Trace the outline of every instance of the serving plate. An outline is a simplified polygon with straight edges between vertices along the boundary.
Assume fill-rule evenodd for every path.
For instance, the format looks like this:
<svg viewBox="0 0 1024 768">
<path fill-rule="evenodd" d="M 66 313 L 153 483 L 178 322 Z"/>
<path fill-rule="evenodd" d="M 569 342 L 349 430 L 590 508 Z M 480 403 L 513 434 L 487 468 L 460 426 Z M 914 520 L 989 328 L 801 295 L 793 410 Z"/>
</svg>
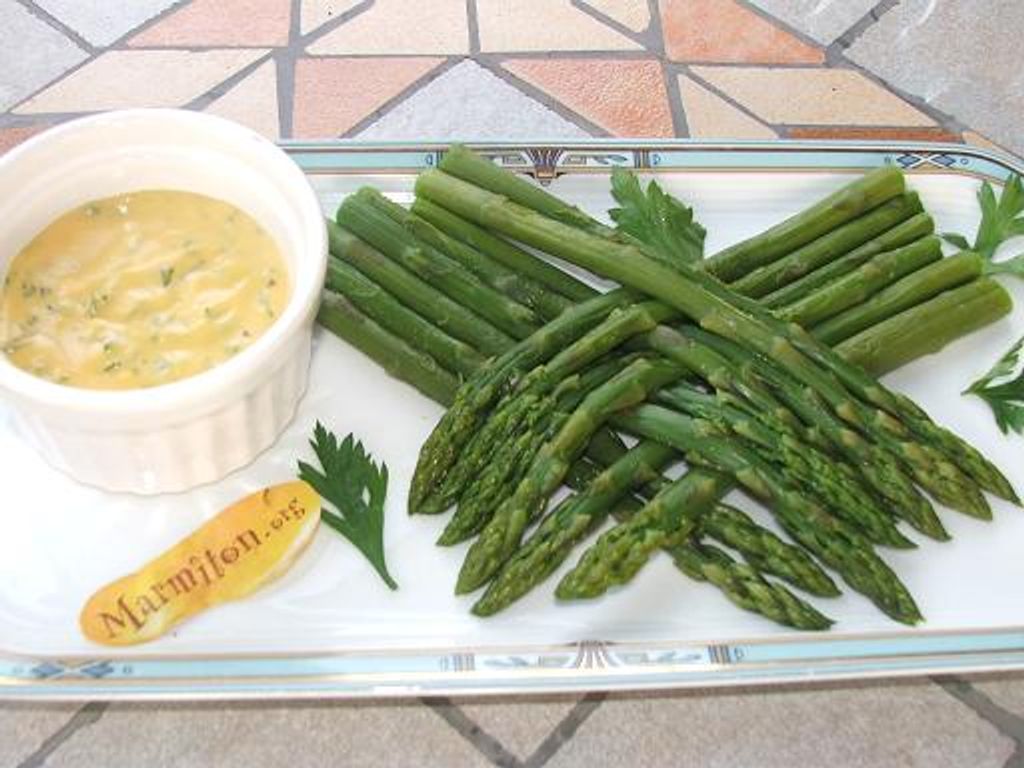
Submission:
<svg viewBox="0 0 1024 768">
<path fill-rule="evenodd" d="M 0 403 L 0 462 L 5 500 L 0 519 L 0 698 L 139 698 L 373 696 L 673 687 L 1012 669 L 1024 666 L 1024 558 L 1024 512 L 993 500 L 996 521 L 987 525 L 944 510 L 952 543 L 922 542 L 918 551 L 883 553 L 915 595 L 927 621 L 914 629 L 892 623 L 856 593 L 815 604 L 838 621 L 832 631 L 815 635 L 787 630 L 732 606 L 714 588 L 682 578 L 663 557 L 650 564 L 630 586 L 593 602 L 557 606 L 551 594 L 557 575 L 498 617 L 482 620 L 467 613 L 473 598 L 454 598 L 451 588 L 465 549 L 433 546 L 444 521 L 404 515 L 406 491 L 419 446 L 442 410 L 329 333 L 317 331 L 309 388 L 293 424 L 267 453 L 221 482 L 186 493 L 149 498 L 105 493 L 76 484 L 50 468 L 21 442 Z M 220 607 L 182 625 L 167 637 L 137 648 L 113 650 L 89 644 L 77 629 L 77 613 L 90 593 L 162 551 L 228 503 L 264 485 L 293 479 L 297 460 L 311 455 L 307 440 L 317 419 L 340 435 L 352 431 L 391 469 L 385 534 L 389 565 L 401 589 L 390 593 L 348 543 L 323 528 L 306 554 L 284 578 L 242 602 Z M 504 167 L 533 175 L 561 196 L 598 214 L 610 207 L 607 173 L 616 164 L 654 173 L 665 187 L 692 204 L 709 231 L 709 252 L 754 233 L 824 195 L 864 169 L 890 163 L 904 168 L 942 231 L 974 232 L 979 216 L 974 195 L 981 177 L 1001 181 L 1021 168 L 988 151 L 955 145 L 806 143 L 593 142 L 479 146 Z M 981 401 L 958 394 L 1024 332 L 1024 309 L 1016 308 L 1009 317 L 887 377 L 888 384 L 911 395 L 938 419 L 983 449 L 1023 491 L 1022 438 L 1001 436 Z M 410 200 L 416 172 L 437 163 L 444 145 L 293 144 L 285 147 L 307 172 L 329 216 L 344 195 L 371 183 L 402 203 Z M 731 500 L 767 521 L 759 509 L 737 494 Z M 1010 285 L 1018 308 L 1024 294 Z"/>
</svg>

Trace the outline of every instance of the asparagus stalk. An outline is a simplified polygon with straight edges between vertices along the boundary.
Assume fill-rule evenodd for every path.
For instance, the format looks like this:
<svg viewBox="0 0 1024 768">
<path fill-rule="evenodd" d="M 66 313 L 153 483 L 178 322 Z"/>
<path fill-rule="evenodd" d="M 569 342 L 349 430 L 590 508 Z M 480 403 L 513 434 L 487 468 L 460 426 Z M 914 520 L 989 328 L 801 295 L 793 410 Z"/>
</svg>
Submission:
<svg viewBox="0 0 1024 768">
<path fill-rule="evenodd" d="M 826 234 L 903 192 L 905 187 L 902 173 L 892 167 L 884 167 L 869 172 L 815 204 L 762 233 L 715 254 L 707 260 L 706 270 L 725 281 L 736 280 L 760 266 L 769 263 Z"/>
<path fill-rule="evenodd" d="M 409 511 L 414 514 L 442 482 L 465 446 L 484 421 L 492 405 L 508 391 L 519 375 L 546 360 L 598 324 L 615 308 L 632 302 L 632 295 L 624 290 L 616 290 L 593 298 L 568 310 L 517 345 L 510 346 L 504 354 L 487 364 L 459 390 L 451 406 L 438 423 L 421 448 L 409 493 Z"/>
<path fill-rule="evenodd" d="M 358 309 L 377 320 L 385 329 L 404 338 L 414 347 L 433 357 L 442 367 L 460 376 L 469 376 L 479 368 L 484 359 L 475 349 L 447 334 L 395 299 L 349 264 L 333 256 L 329 260 L 326 282 L 327 289 L 342 294 Z M 346 249 L 368 248 L 365 244 L 330 222 L 332 247 Z"/>
<path fill-rule="evenodd" d="M 459 304 L 447 297 L 426 289 L 426 284 L 418 277 L 370 247 L 342 247 L 333 252 L 335 256 L 350 264 L 397 299 L 445 332 L 470 345 L 486 355 L 498 354 L 512 343 L 511 338 Z"/>
<path fill-rule="evenodd" d="M 426 396 L 446 406 L 452 402 L 459 385 L 457 379 L 438 365 L 432 357 L 412 347 L 403 339 L 386 330 L 368 317 L 343 296 L 327 292 L 322 298 L 317 318 L 320 324 L 373 359 L 395 378 L 410 384 Z"/>
<path fill-rule="evenodd" d="M 905 246 L 934 233 L 934 223 L 930 215 L 922 212 L 897 225 L 850 252 L 824 265 L 804 276 L 762 297 L 761 302 L 764 306 L 774 309 L 786 306 L 838 279 L 849 273 L 879 254 Z"/>
<path fill-rule="evenodd" d="M 616 357 L 593 366 L 583 373 L 569 377 L 554 392 L 543 395 L 536 394 L 520 399 L 507 411 L 513 415 L 507 419 L 500 415 L 488 423 L 466 449 L 466 454 L 476 454 L 461 461 L 448 476 L 450 480 L 466 466 L 470 475 L 460 483 L 460 492 L 443 497 L 452 501 L 459 499 L 458 507 L 437 543 L 444 545 L 456 544 L 477 533 L 489 520 L 497 506 L 516 488 L 541 446 L 554 435 L 585 396 L 615 375 L 628 360 Z M 434 511 L 426 505 L 423 512 Z M 492 443 L 484 448 L 481 443 Z M 439 494 L 443 495 L 447 484 Z"/>
<path fill-rule="evenodd" d="M 672 557 L 678 568 L 695 580 L 710 582 L 717 587 L 738 607 L 762 614 L 780 624 L 798 629 L 816 631 L 828 629 L 834 622 L 794 595 L 783 586 L 769 582 L 754 568 L 744 564 L 737 563 L 723 550 L 705 543 L 693 542 L 688 546 L 672 549 Z"/>
<path fill-rule="evenodd" d="M 644 405 L 613 417 L 614 426 L 639 436 L 668 443 L 684 452 L 693 460 L 727 472 L 756 496 L 767 501 L 779 522 L 799 543 L 840 574 L 852 588 L 868 597 L 886 614 L 898 621 L 912 624 L 921 619 L 920 614 L 910 594 L 884 561 L 876 554 L 868 541 L 848 524 L 836 518 L 792 488 L 784 477 L 750 451 L 733 441 L 724 439 L 708 424 L 658 406 Z M 598 594 L 605 583 L 598 579 L 587 579 L 584 591 L 587 597 Z"/>
<path fill-rule="evenodd" d="M 923 303 L 934 296 L 980 277 L 984 261 L 979 254 L 965 251 L 948 258 L 944 258 L 909 274 L 858 305 L 853 306 L 812 328 L 812 334 L 824 343 L 833 346 L 857 333 L 905 310 Z"/>
<path fill-rule="evenodd" d="M 436 251 L 454 260 L 491 288 L 533 311 L 548 320 L 556 317 L 574 302 L 551 290 L 546 286 L 483 254 L 473 247 L 449 236 L 436 227 L 375 190 L 365 188 L 358 193 L 364 201 L 374 206 L 407 229 L 412 236 Z"/>
<path fill-rule="evenodd" d="M 614 586 L 628 583 L 658 549 L 681 544 L 695 531 L 701 514 L 714 504 L 714 488 L 708 485 L 720 482 L 715 474 L 699 475 L 687 474 L 667 486 L 626 522 L 616 526 L 603 533 L 594 544 L 585 551 L 576 565 L 561 580 L 555 590 L 556 597 L 566 600 L 598 597 Z"/>
<path fill-rule="evenodd" d="M 733 507 L 722 504 L 717 504 L 700 517 L 700 533 L 713 538 L 741 553 L 746 560 L 763 573 L 777 576 L 791 584 L 812 594 L 827 597 L 840 594 L 834 582 L 803 549 L 785 541 L 772 532 L 758 525 L 745 513 Z"/>
<path fill-rule="evenodd" d="M 555 437 L 544 445 L 515 491 L 497 510 L 468 552 L 457 581 L 456 592 L 462 594 L 473 591 L 487 582 L 520 544 L 523 531 L 542 509 L 549 496 L 559 487 L 570 465 L 597 429 L 615 412 L 641 402 L 652 392 L 680 377 L 684 371 L 678 366 L 666 361 L 651 361 L 640 359 L 630 364 L 607 383 L 590 393 L 568 419 Z"/>
<path fill-rule="evenodd" d="M 1005 289 L 994 280 L 984 277 L 947 291 L 921 304 L 887 318 L 838 344 L 835 350 L 852 363 L 875 375 L 880 375 L 894 370 L 921 356 L 938 351 L 954 340 L 994 322 L 1009 313 L 1012 308 L 1012 301 Z"/>
<path fill-rule="evenodd" d="M 523 338 L 542 324 L 541 320 L 530 310 L 488 286 L 458 263 L 430 247 L 420 243 L 400 224 L 367 200 L 378 198 L 378 206 L 383 197 L 365 188 L 344 201 L 337 212 L 338 223 L 435 288 L 462 305 L 475 307 L 475 312 L 512 339 Z"/>
<path fill-rule="evenodd" d="M 863 215 L 844 224 L 790 253 L 745 274 L 730 284 L 732 289 L 742 294 L 756 298 L 764 296 L 789 284 L 825 264 L 829 263 L 888 231 L 893 227 L 914 215 L 923 212 L 918 193 L 908 192 L 886 201 Z"/>
<path fill-rule="evenodd" d="M 673 449 L 656 442 L 642 441 L 606 469 L 581 493 L 568 497 L 545 518 L 537 529 L 503 566 L 471 610 L 477 615 L 488 616 L 502 610 L 551 575 L 568 556 L 574 546 L 598 527 L 606 518 L 612 507 L 622 503 L 629 490 L 657 477 L 660 470 L 676 454 Z"/>
<path fill-rule="evenodd" d="M 518 176 L 503 170 L 484 157 L 461 145 L 455 145 L 445 152 L 438 166 L 444 172 L 542 213 L 546 216 L 570 226 L 576 227 L 601 235 L 611 234 L 615 231 L 600 223 L 580 208 L 567 203 L 538 186 L 529 183 Z"/>
<path fill-rule="evenodd" d="M 778 311 L 778 315 L 785 320 L 798 323 L 807 328 L 811 328 L 848 308 L 862 303 L 900 278 L 942 259 L 941 242 L 936 236 L 930 236 L 904 247 L 881 254 L 852 272 Z"/>
<path fill-rule="evenodd" d="M 474 248 L 481 254 L 530 279 L 556 293 L 575 302 L 585 301 L 598 293 L 596 289 L 577 279 L 561 269 L 525 251 L 471 222 L 424 198 L 415 198 L 411 208 L 413 213 L 449 236 Z"/>
<path fill-rule="evenodd" d="M 923 446 L 913 441 L 898 416 L 923 419 L 923 413 L 908 408 L 905 402 L 874 381 L 865 383 L 847 364 L 795 326 L 779 321 L 757 304 L 729 292 L 714 279 L 684 265 L 671 268 L 649 258 L 632 245 L 613 242 L 564 225 L 438 171 L 427 171 L 418 177 L 417 192 L 483 224 L 666 302 L 704 327 L 727 338 L 738 339 L 763 354 L 776 358 L 799 379 L 819 394 L 836 413 L 876 439 L 884 439 L 889 431 L 906 440 L 904 453 L 918 464 L 919 476 L 927 476 L 963 509 L 981 513 L 980 492 L 970 486 L 971 477 L 984 481 L 986 471 L 995 470 L 979 454 L 950 433 L 940 432 L 945 440 Z M 964 460 L 965 476 L 947 456 Z M 843 385 L 854 387 L 855 398 Z"/>
<path fill-rule="evenodd" d="M 606 353 L 617 348 L 623 341 L 653 327 L 674 313 L 664 305 L 654 302 L 644 302 L 619 310 L 613 310 L 605 321 L 525 376 L 516 384 L 516 392 L 509 395 L 482 421 L 482 426 L 467 448 L 456 458 L 445 478 L 424 501 L 419 511 L 424 513 L 441 512 L 462 495 L 466 487 L 493 459 L 494 450 L 508 437 L 509 426 L 519 424 L 524 417 L 544 402 L 549 409 L 554 407 L 549 393 L 559 387 L 564 380 Z"/>
<path fill-rule="evenodd" d="M 681 385 L 664 389 L 658 393 L 658 400 L 687 414 L 717 425 L 724 430 L 748 441 L 753 449 L 767 460 L 784 467 L 799 485 L 826 504 L 834 513 L 859 529 L 871 542 L 901 548 L 915 546 L 899 532 L 888 512 L 878 504 L 871 493 L 859 483 L 859 476 L 848 466 L 785 433 L 779 433 L 766 428 L 753 418 L 715 397 L 696 392 L 690 388 Z"/>
</svg>

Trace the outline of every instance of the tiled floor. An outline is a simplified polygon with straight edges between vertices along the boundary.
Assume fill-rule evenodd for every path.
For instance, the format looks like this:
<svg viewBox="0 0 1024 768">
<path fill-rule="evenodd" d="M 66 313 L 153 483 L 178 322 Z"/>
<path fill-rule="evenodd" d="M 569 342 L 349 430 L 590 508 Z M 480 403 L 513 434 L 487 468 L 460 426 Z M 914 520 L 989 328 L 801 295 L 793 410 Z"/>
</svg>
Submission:
<svg viewBox="0 0 1024 768">
<path fill-rule="evenodd" d="M 1024 152 L 1018 109 L 1024 100 L 1024 71 L 1018 66 L 1014 32 L 1024 28 L 1024 5 L 1017 0 L 487 0 L 260 0 L 0 0 L 0 66 L 0 150 L 43 127 L 86 112 L 128 106 L 184 106 L 232 117 L 273 138 L 558 138 L 584 135 L 730 137 L 920 138 L 997 144 L 1013 152 Z"/>
<path fill-rule="evenodd" d="M 1024 153 L 1024 68 L 1018 63 L 1024 4 L 1014 0 L 259 0 L 0 0 L 0 152 L 51 124 L 92 111 L 129 106 L 185 106 L 234 118 L 273 138 L 353 137 L 378 139 L 543 138 L 618 135 L 628 136 L 913 138 L 964 141 Z M 0 766 L 382 765 L 647 765 L 1024 766 L 1024 678 L 1001 676 L 986 679 L 901 682 L 663 694 L 388 703 L 0 706 Z"/>
</svg>

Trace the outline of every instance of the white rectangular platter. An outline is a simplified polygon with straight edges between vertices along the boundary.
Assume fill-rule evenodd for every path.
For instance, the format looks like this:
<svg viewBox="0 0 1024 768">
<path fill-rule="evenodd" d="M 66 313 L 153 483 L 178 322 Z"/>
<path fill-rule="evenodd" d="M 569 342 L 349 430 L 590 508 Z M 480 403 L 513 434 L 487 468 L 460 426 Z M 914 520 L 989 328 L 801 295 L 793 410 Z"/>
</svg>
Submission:
<svg viewBox="0 0 1024 768">
<path fill-rule="evenodd" d="M 943 510 L 951 543 L 922 542 L 915 552 L 883 552 L 915 596 L 927 621 L 914 629 L 894 624 L 856 593 L 815 604 L 837 622 L 829 633 L 797 633 L 735 608 L 714 588 L 685 579 L 661 556 L 629 586 L 590 603 L 556 604 L 551 591 L 557 575 L 499 616 L 480 620 L 467 612 L 473 598 L 456 598 L 451 591 L 465 549 L 434 546 L 443 520 L 405 515 L 406 491 L 418 450 L 442 409 L 321 328 L 315 340 L 310 387 L 290 428 L 255 462 L 218 483 L 183 494 L 150 498 L 109 494 L 76 484 L 50 468 L 19 440 L 0 402 L 0 466 L 5 500 L 0 515 L 0 698 L 154 698 L 400 695 L 667 687 L 1019 668 L 1024 665 L 1024 557 L 1024 511 L 993 500 L 995 521 L 986 524 Z M 280 581 L 242 602 L 219 607 L 178 627 L 171 635 L 139 648 L 113 650 L 90 644 L 77 629 L 78 612 L 90 593 L 167 548 L 227 504 L 265 485 L 293 479 L 297 460 L 312 457 L 307 442 L 317 419 L 340 436 L 352 431 L 391 471 L 385 531 L 388 562 L 401 589 L 391 593 L 349 544 L 324 527 L 297 565 Z M 1000 182 L 1017 169 L 1007 160 L 960 145 L 732 144 L 595 142 L 575 145 L 482 145 L 495 161 L 548 183 L 552 191 L 602 217 L 611 204 L 607 174 L 613 164 L 637 168 L 693 206 L 708 232 L 708 253 L 764 229 L 850 180 L 852 174 L 886 163 L 903 166 L 941 230 L 973 234 L 979 217 L 975 193 L 982 177 Z M 1017 307 L 1009 317 L 889 376 L 887 382 L 985 451 L 1024 492 L 1024 438 L 1001 436 L 983 402 L 959 394 L 1024 333 L 1023 292 L 1010 285 Z M 370 183 L 400 202 L 409 202 L 416 171 L 436 164 L 443 146 L 372 146 L 334 143 L 286 147 L 309 175 L 330 217 L 343 196 Z M 736 493 L 729 499 L 771 524 L 758 507 Z"/>
</svg>

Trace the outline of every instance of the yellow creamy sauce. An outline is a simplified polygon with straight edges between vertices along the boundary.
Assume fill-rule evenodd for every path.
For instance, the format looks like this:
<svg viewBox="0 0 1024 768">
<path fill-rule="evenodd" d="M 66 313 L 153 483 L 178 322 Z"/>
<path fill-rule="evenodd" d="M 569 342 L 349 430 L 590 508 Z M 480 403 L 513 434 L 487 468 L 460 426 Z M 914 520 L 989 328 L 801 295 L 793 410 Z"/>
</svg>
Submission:
<svg viewBox="0 0 1024 768">
<path fill-rule="evenodd" d="M 197 374 L 233 356 L 260 336 L 282 311 L 289 297 L 288 273 L 274 241 L 251 217 L 227 203 L 195 193 L 153 189 L 97 200 L 66 213 L 47 227 L 15 257 L 7 270 L 0 299 L 0 344 L 13 364 L 34 374 L 68 386 L 106 389 L 150 387 Z"/>
</svg>

